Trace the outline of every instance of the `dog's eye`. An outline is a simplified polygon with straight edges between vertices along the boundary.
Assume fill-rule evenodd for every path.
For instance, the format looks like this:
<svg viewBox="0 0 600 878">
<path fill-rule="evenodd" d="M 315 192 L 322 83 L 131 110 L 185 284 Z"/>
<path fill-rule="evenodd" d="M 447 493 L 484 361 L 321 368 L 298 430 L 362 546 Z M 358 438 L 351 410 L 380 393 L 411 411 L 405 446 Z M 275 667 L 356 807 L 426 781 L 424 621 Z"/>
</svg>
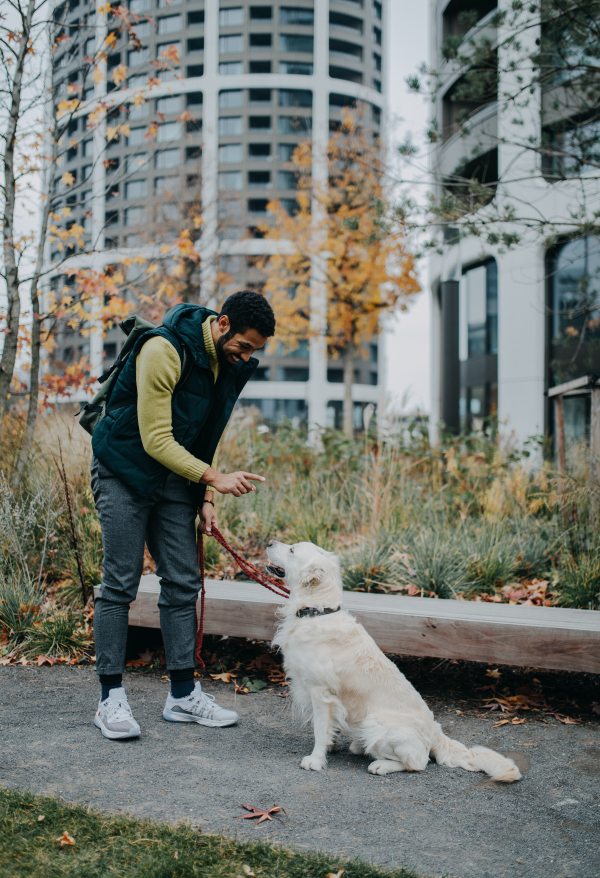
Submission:
<svg viewBox="0 0 600 878">
<path fill-rule="evenodd" d="M 294 554 L 292 553 L 294 553 L 294 548 L 292 547 L 294 546 L 290 547 L 290 553 Z"/>
</svg>

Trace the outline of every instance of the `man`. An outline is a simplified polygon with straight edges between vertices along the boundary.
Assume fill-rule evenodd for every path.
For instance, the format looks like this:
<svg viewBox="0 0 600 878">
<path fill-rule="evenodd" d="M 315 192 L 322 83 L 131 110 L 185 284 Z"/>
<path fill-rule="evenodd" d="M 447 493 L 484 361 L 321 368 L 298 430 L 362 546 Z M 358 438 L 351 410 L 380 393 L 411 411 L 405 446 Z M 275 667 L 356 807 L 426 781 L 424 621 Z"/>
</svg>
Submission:
<svg viewBox="0 0 600 878">
<path fill-rule="evenodd" d="M 93 433 L 92 487 L 102 529 L 104 558 L 102 583 L 95 607 L 94 625 L 97 665 L 102 691 L 94 722 L 107 739 L 139 737 L 141 729 L 133 716 L 122 683 L 130 602 L 135 599 L 142 571 L 145 542 L 157 564 L 156 572 L 161 579 L 160 619 L 171 686 L 163 714 L 166 720 L 224 727 L 237 722 L 238 714 L 218 706 L 194 679 L 195 662 L 196 602 L 200 586 L 194 522 L 199 508 L 203 533 L 218 525 L 214 504 L 215 492 L 238 497 L 255 490 L 252 481 L 265 481 L 262 476 L 246 472 L 222 473 L 211 466 L 220 439 L 239 396 L 258 363 L 252 356 L 275 332 L 275 318 L 265 297 L 250 290 L 230 295 L 219 314 L 189 303 L 177 305 L 166 314 L 163 325 L 144 334 L 134 346 L 115 384 L 106 413 Z"/>
</svg>

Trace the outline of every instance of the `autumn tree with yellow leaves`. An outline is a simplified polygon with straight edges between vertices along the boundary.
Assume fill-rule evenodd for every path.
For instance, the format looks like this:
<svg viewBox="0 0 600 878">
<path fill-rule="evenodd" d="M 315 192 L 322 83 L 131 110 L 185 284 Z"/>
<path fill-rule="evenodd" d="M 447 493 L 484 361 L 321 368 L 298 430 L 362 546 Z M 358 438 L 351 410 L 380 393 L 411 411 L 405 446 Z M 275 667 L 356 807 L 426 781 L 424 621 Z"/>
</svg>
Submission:
<svg viewBox="0 0 600 878">
<path fill-rule="evenodd" d="M 353 435 L 352 394 L 355 356 L 367 354 L 369 344 L 382 331 L 382 318 L 406 307 L 407 300 L 420 290 L 412 256 L 406 249 L 402 231 L 391 219 L 391 209 L 384 192 L 385 169 L 382 149 L 363 128 L 363 113 L 347 110 L 343 115 L 341 128 L 330 139 L 327 151 L 327 182 L 319 186 L 312 177 L 313 159 L 311 142 L 304 142 L 296 148 L 289 166 L 297 178 L 297 208 L 290 214 L 277 200 L 267 205 L 274 222 L 262 226 L 264 236 L 279 242 L 278 252 L 263 263 L 267 278 L 265 290 L 271 301 L 278 319 L 277 339 L 289 350 L 296 349 L 300 341 L 319 333 L 325 335 L 329 355 L 342 359 L 344 376 L 343 426 L 346 436 Z M 311 279 L 314 287 L 316 274 L 321 285 L 326 303 L 326 318 L 321 327 L 311 317 Z"/>
<path fill-rule="evenodd" d="M 150 91 L 161 84 L 160 71 L 171 69 L 178 64 L 177 48 L 170 45 L 152 65 L 153 71 L 142 86 L 123 92 L 131 71 L 122 63 L 110 72 L 110 89 L 101 87 L 108 77 L 106 59 L 119 39 L 125 34 L 132 58 L 142 48 L 135 27 L 149 16 L 133 14 L 125 5 L 91 4 L 75 26 L 64 23 L 69 4 L 57 5 L 49 0 L 11 0 L 6 15 L 0 16 L 0 160 L 2 164 L 1 206 L 3 256 L 0 277 L 4 284 L 7 307 L 0 319 L 4 342 L 0 362 L 0 435 L 7 414 L 21 401 L 26 401 L 26 424 L 13 476 L 17 482 L 25 467 L 32 443 L 39 404 L 47 404 L 54 395 L 64 398 L 77 389 L 89 389 L 93 383 L 86 359 L 66 367 L 58 374 L 40 375 L 42 350 L 52 351 L 56 327 L 67 326 L 86 334 L 111 327 L 132 309 L 132 293 L 148 312 L 159 317 L 174 302 L 187 297 L 199 256 L 194 246 L 202 222 L 198 210 L 183 218 L 176 229 L 158 229 L 145 253 L 114 261 L 102 252 L 101 228 L 94 228 L 91 241 L 84 238 L 84 227 L 73 219 L 71 206 L 56 203 L 66 194 L 92 218 L 92 206 L 80 200 L 91 179 L 79 180 L 60 168 L 68 149 L 77 149 L 86 138 L 102 136 L 104 146 L 96 147 L 94 160 L 110 167 L 104 149 L 112 141 L 129 135 L 128 110 L 145 102 Z M 17 381 L 15 373 L 19 358 L 30 370 L 28 385 Z M 145 136 L 151 149 L 156 139 L 158 123 L 151 120 Z M 45 252 L 49 243 L 55 255 L 49 264 Z M 29 299 L 29 320 L 24 320 L 24 303 Z M 61 281 L 48 291 L 49 277 Z M 85 35 L 85 57 L 78 51 Z M 107 193 L 112 183 L 107 173 Z M 92 267 L 84 268 L 87 256 Z"/>
</svg>

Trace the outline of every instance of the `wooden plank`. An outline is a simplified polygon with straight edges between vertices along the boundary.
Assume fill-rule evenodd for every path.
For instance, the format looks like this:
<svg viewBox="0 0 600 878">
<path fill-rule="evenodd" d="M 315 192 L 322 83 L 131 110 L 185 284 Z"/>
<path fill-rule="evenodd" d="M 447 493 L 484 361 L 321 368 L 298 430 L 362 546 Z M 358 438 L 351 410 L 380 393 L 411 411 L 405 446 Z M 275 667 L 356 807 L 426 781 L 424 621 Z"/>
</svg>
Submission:
<svg viewBox="0 0 600 878">
<path fill-rule="evenodd" d="M 584 376 L 553 387 L 547 391 L 549 397 L 553 397 L 559 395 L 567 394 L 574 391 L 593 386 L 595 383 L 595 379 L 591 376 Z"/>
<path fill-rule="evenodd" d="M 393 654 L 405 654 L 594 673 L 600 673 L 600 613 L 592 611 L 446 600 L 345 592 L 344 605 L 365 627 L 384 651 Z M 208 580 L 204 629 L 206 633 L 271 640 L 276 626 L 276 612 L 283 599 L 253 583 Z M 143 576 L 138 595 L 130 610 L 130 624 L 145 627 L 159 627 L 158 595 L 160 590 L 158 576 Z"/>
</svg>

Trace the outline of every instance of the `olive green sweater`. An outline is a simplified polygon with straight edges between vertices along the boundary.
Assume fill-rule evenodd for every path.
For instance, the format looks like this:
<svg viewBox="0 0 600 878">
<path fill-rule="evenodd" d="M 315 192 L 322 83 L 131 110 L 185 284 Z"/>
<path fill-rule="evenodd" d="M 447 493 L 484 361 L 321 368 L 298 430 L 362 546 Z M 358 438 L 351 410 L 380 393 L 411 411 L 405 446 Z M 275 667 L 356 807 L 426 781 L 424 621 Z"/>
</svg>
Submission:
<svg viewBox="0 0 600 878">
<path fill-rule="evenodd" d="M 210 465 L 195 457 L 174 439 L 172 428 L 171 405 L 173 392 L 181 374 L 181 362 L 179 354 L 172 344 L 163 337 L 155 336 L 143 345 L 136 361 L 136 378 L 138 394 L 138 421 L 143 447 L 148 454 L 175 473 L 194 482 L 198 483 Z M 204 341 L 215 383 L 219 373 L 219 364 L 210 325 L 216 318 L 212 315 L 202 325 Z"/>
</svg>

